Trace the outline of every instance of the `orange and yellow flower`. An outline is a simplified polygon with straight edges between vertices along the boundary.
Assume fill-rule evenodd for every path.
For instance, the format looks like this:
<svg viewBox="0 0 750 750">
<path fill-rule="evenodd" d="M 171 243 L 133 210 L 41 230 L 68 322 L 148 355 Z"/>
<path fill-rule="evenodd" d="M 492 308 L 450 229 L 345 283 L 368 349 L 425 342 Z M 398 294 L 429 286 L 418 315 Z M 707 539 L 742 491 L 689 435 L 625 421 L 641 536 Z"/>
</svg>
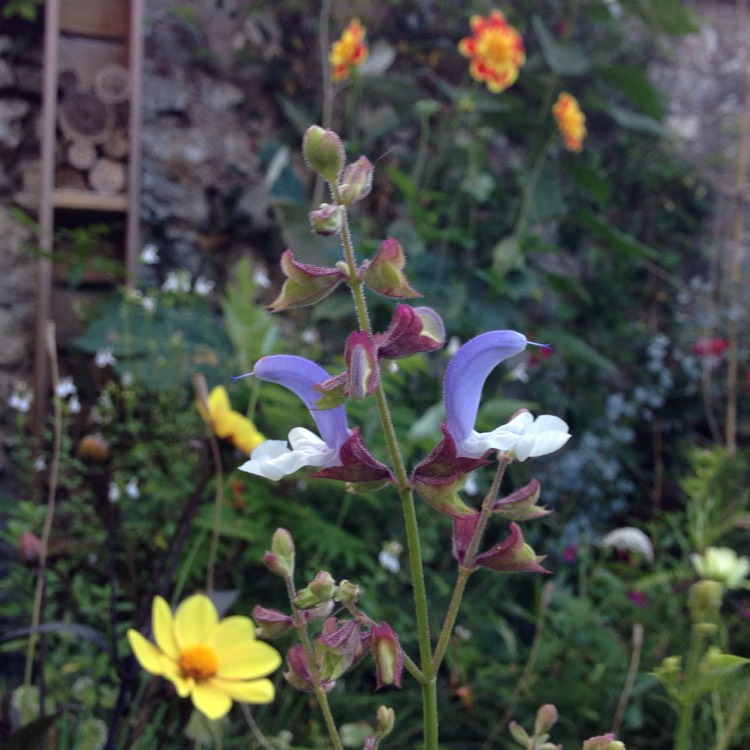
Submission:
<svg viewBox="0 0 750 750">
<path fill-rule="evenodd" d="M 258 430 L 252 421 L 238 412 L 232 410 L 226 389 L 222 386 L 217 386 L 210 392 L 207 402 L 208 410 L 199 400 L 197 404 L 198 410 L 204 420 L 219 438 L 227 439 L 233 443 L 237 449 L 248 455 L 259 445 L 265 441 L 265 437 Z"/>
<path fill-rule="evenodd" d="M 525 63 L 525 50 L 522 38 L 516 29 L 509 25 L 501 11 L 492 10 L 487 17 L 477 15 L 471 16 L 470 23 L 473 35 L 462 39 L 458 47 L 460 53 L 470 59 L 470 73 L 474 79 L 486 83 L 492 93 L 500 93 L 517 81 L 520 67 Z"/>
<path fill-rule="evenodd" d="M 271 703 L 275 696 L 274 684 L 266 677 L 281 665 L 281 656 L 271 645 L 255 639 L 254 625 L 248 617 L 232 616 L 220 621 L 215 606 L 207 596 L 197 593 L 181 603 L 173 616 L 167 602 L 159 596 L 155 597 L 152 610 L 152 626 L 155 645 L 134 629 L 127 630 L 127 638 L 138 662 L 149 673 L 164 677 L 173 683 L 180 697 L 190 696 L 196 709 L 213 721 L 229 713 L 233 701 L 257 704 Z"/>
<path fill-rule="evenodd" d="M 567 92 L 562 92 L 551 109 L 567 149 L 573 151 L 581 151 L 584 138 L 587 134 L 585 123 L 586 118 L 579 106 L 577 99 Z"/>
<path fill-rule="evenodd" d="M 329 58 L 333 82 L 339 82 L 349 77 L 350 73 L 367 59 L 369 52 L 364 40 L 366 32 L 359 19 L 354 19 L 349 24 L 339 39 L 332 44 Z"/>
</svg>

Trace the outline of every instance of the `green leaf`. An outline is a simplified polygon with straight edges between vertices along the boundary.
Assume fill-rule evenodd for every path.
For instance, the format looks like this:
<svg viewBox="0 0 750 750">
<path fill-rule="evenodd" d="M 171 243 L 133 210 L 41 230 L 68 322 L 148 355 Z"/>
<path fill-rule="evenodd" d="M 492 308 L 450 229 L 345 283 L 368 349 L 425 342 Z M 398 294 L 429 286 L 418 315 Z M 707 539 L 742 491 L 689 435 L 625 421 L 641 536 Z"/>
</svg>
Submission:
<svg viewBox="0 0 750 750">
<path fill-rule="evenodd" d="M 710 648 L 699 665 L 699 677 L 695 686 L 693 695 L 697 697 L 717 688 L 724 684 L 735 671 L 746 664 L 750 663 L 750 659 L 729 654 L 721 653 L 717 648 Z"/>
<path fill-rule="evenodd" d="M 577 214 L 580 222 L 603 240 L 610 245 L 612 249 L 623 253 L 639 260 L 645 259 L 657 262 L 661 259 L 661 253 L 611 225 L 605 218 L 598 214 L 583 209 Z"/>
<path fill-rule="evenodd" d="M 554 349 L 562 351 L 568 358 L 602 371 L 610 375 L 614 375 L 619 371 L 616 363 L 596 350 L 579 337 L 559 329 L 549 330 L 543 329 L 539 332 L 543 342 L 549 341 Z"/>
<path fill-rule="evenodd" d="M 658 121 L 651 117 L 644 115 L 613 105 L 609 105 L 605 107 L 607 112 L 617 124 L 626 129 L 661 137 L 665 137 L 669 134 L 667 128 Z"/>
<path fill-rule="evenodd" d="M 602 204 L 608 203 L 611 195 L 612 186 L 610 181 L 602 171 L 588 166 L 579 159 L 564 159 L 562 163 L 563 169 L 576 185 L 586 192 Z"/>
<path fill-rule="evenodd" d="M 660 91 L 654 86 L 645 70 L 631 65 L 618 64 L 599 68 L 599 72 L 604 80 L 624 94 L 629 100 L 645 114 L 660 121 L 664 111 L 663 102 L 664 98 Z"/>
<path fill-rule="evenodd" d="M 700 24 L 696 16 L 685 4 L 682 0 L 622 0 L 621 4 L 624 9 L 641 18 L 657 32 L 672 36 L 695 33 L 700 30 Z"/>
<path fill-rule="evenodd" d="M 589 59 L 581 49 L 572 45 L 559 43 L 549 31 L 539 16 L 533 16 L 532 25 L 539 40 L 544 58 L 552 70 L 560 75 L 577 76 L 587 73 L 591 67 L 591 63 Z"/>
</svg>

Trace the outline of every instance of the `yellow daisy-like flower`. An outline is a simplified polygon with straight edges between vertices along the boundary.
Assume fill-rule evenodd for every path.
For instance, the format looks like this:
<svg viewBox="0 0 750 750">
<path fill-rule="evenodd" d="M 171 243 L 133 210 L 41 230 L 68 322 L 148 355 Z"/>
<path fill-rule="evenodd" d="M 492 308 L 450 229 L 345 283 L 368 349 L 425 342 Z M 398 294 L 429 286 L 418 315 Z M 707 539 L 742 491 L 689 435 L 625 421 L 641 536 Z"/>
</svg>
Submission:
<svg viewBox="0 0 750 750">
<path fill-rule="evenodd" d="M 577 99 L 567 92 L 562 92 L 552 107 L 552 111 L 567 149 L 573 151 L 581 151 L 584 138 L 587 134 L 585 123 L 586 118 L 579 106 Z"/>
<path fill-rule="evenodd" d="M 195 707 L 212 721 L 228 714 L 233 701 L 257 704 L 270 703 L 276 692 L 271 681 L 264 678 L 280 666 L 282 657 L 271 645 L 255 639 L 254 625 L 248 617 L 230 616 L 220 621 L 215 606 L 206 595 L 196 594 L 183 601 L 173 615 L 166 601 L 160 597 L 155 597 L 152 610 L 152 625 L 156 646 L 134 629 L 128 630 L 127 637 L 136 658 L 147 672 L 164 677 L 173 683 L 180 697 L 190 696 Z"/>
<path fill-rule="evenodd" d="M 210 393 L 207 400 L 208 411 L 199 399 L 196 404 L 200 414 L 204 420 L 219 438 L 230 440 L 239 450 L 248 455 L 266 439 L 258 430 L 252 421 L 238 412 L 232 410 L 228 395 L 224 386 L 216 386 Z"/>
<path fill-rule="evenodd" d="M 509 25 L 501 11 L 494 10 L 486 17 L 475 15 L 471 17 L 470 22 L 473 35 L 462 39 L 458 47 L 460 53 L 470 59 L 470 73 L 474 79 L 486 83 L 492 93 L 500 93 L 517 81 L 520 67 L 525 63 L 525 50 L 522 38 L 516 29 Z"/>
<path fill-rule="evenodd" d="M 360 65 L 367 59 L 369 52 L 364 40 L 366 31 L 358 19 L 353 19 L 343 32 L 340 38 L 332 44 L 329 58 L 333 82 L 338 82 L 346 79 L 350 74 L 352 70 Z"/>
</svg>

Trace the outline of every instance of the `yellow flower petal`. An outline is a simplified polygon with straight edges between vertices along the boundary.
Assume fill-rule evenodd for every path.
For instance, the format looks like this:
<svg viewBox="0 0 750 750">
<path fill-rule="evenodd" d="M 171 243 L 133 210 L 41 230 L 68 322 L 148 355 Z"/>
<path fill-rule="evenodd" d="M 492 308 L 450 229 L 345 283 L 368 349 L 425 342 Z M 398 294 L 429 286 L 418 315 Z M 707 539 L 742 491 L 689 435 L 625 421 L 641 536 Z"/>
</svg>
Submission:
<svg viewBox="0 0 750 750">
<path fill-rule="evenodd" d="M 265 436 L 260 433 L 252 421 L 237 412 L 232 412 L 232 421 L 230 426 L 232 443 L 242 452 L 249 456 L 256 447 L 266 440 Z"/>
<path fill-rule="evenodd" d="M 263 679 L 247 681 L 230 681 L 217 678 L 213 678 L 211 682 L 219 689 L 224 692 L 234 700 L 241 702 L 257 704 L 269 703 L 274 700 L 275 694 L 274 684 L 269 679 Z"/>
<path fill-rule="evenodd" d="M 219 653 L 219 667 L 217 673 L 217 679 L 232 679 L 247 680 L 265 676 L 277 669 L 281 663 L 281 657 L 278 651 L 267 643 L 260 641 L 255 642 L 240 646 Z"/>
<path fill-rule="evenodd" d="M 220 659 L 223 652 L 230 651 L 238 647 L 253 643 L 255 639 L 255 626 L 250 618 L 242 616 L 230 616 L 221 621 L 205 640 L 205 645 L 210 646 L 215 650 Z"/>
<path fill-rule="evenodd" d="M 181 649 L 187 646 L 204 642 L 218 623 L 218 616 L 215 606 L 208 597 L 202 594 L 195 594 L 181 603 L 176 612 L 174 620 L 174 634 L 177 645 Z"/>
<path fill-rule="evenodd" d="M 179 648 L 174 638 L 173 625 L 173 619 L 171 609 L 168 604 L 162 597 L 155 596 L 152 607 L 152 626 L 155 640 L 158 647 L 166 656 L 175 661 L 179 659 Z"/>
<path fill-rule="evenodd" d="M 137 631 L 130 628 L 127 632 L 127 638 L 137 660 L 144 669 L 152 674 L 162 676 L 167 670 L 168 661 L 161 652 L 149 641 Z"/>
<path fill-rule="evenodd" d="M 233 420 L 231 406 L 227 392 L 224 386 L 217 386 L 211 392 L 208 399 L 211 424 L 216 435 L 221 438 L 226 437 L 231 434 L 232 424 Z"/>
<path fill-rule="evenodd" d="M 228 713 L 232 704 L 232 700 L 227 692 L 222 688 L 214 684 L 214 681 L 195 683 L 191 696 L 194 706 L 207 717 L 212 720 L 219 719 Z"/>
<path fill-rule="evenodd" d="M 178 665 L 174 664 L 172 669 L 163 675 L 167 679 L 175 686 L 178 696 L 182 698 L 186 697 L 191 694 L 196 683 L 192 677 L 183 677 Z"/>
</svg>

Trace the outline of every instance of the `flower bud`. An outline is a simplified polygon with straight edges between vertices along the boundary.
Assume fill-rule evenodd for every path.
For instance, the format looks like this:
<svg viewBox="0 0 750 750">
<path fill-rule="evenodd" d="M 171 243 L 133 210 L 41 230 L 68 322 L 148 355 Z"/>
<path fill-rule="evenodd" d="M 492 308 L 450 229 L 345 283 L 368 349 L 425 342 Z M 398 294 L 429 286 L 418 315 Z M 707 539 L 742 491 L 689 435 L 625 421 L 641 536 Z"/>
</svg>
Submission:
<svg viewBox="0 0 750 750">
<path fill-rule="evenodd" d="M 315 685 L 305 653 L 303 646 L 300 644 L 296 644 L 289 649 L 286 656 L 286 661 L 289 668 L 283 675 L 287 682 L 295 688 L 302 691 L 311 692 L 315 690 Z"/>
<path fill-rule="evenodd" d="M 318 598 L 318 603 L 332 599 L 336 588 L 336 583 L 331 574 L 325 571 L 320 571 L 315 577 L 308 587 L 311 592 Z"/>
<path fill-rule="evenodd" d="M 545 704 L 538 709 L 535 722 L 534 733 L 537 737 L 543 734 L 548 734 L 553 725 L 558 721 L 558 712 L 555 706 L 551 704 Z"/>
<path fill-rule="evenodd" d="M 19 556 L 22 564 L 30 566 L 36 566 L 39 562 L 42 550 L 42 543 L 39 537 L 29 532 L 24 532 L 21 536 L 19 543 Z"/>
<path fill-rule="evenodd" d="M 395 685 L 401 688 L 401 676 L 403 668 L 403 653 L 397 636 L 388 623 L 382 622 L 372 628 L 370 645 L 372 654 L 376 664 L 376 670 L 377 690 L 386 685 Z"/>
<path fill-rule="evenodd" d="M 521 571 L 548 573 L 540 564 L 545 556 L 537 556 L 532 548 L 525 543 L 520 528 L 517 523 L 511 522 L 510 527 L 510 533 L 507 538 L 486 552 L 479 555 L 475 558 L 475 565 L 503 572 L 523 572 Z"/>
<path fill-rule="evenodd" d="M 377 733 L 380 738 L 383 738 L 390 734 L 395 724 L 395 712 L 393 708 L 381 705 L 377 710 Z"/>
<path fill-rule="evenodd" d="M 265 608 L 257 605 L 252 609 L 252 615 L 253 619 L 258 626 L 258 630 L 257 635 L 265 639 L 274 639 L 282 636 L 291 630 L 294 624 L 292 618 L 277 610 Z"/>
<path fill-rule="evenodd" d="M 374 168 L 370 161 L 364 156 L 362 156 L 353 163 L 347 166 L 343 173 L 341 181 L 339 185 L 339 199 L 343 205 L 348 206 L 364 198 L 370 193 L 372 185 Z"/>
<path fill-rule="evenodd" d="M 343 223 L 343 209 L 341 206 L 324 203 L 316 210 L 309 213 L 309 219 L 312 231 L 317 234 L 324 236 L 332 236 L 340 233 Z"/>
<path fill-rule="evenodd" d="M 309 587 L 307 587 L 297 591 L 292 601 L 295 608 L 302 610 L 310 609 L 320 604 L 320 600 L 313 591 L 311 591 Z"/>
<path fill-rule="evenodd" d="M 583 743 L 583 750 L 625 750 L 625 746 L 622 742 L 614 740 L 615 736 L 612 732 L 605 735 L 590 738 Z"/>
<path fill-rule="evenodd" d="M 345 152 L 344 147 L 338 135 L 331 130 L 315 125 L 308 128 L 303 137 L 302 152 L 309 167 L 329 182 L 336 182 L 345 163 Z"/>
<path fill-rule="evenodd" d="M 335 595 L 336 601 L 346 604 L 353 604 L 357 602 L 362 593 L 361 588 L 355 584 L 347 580 L 342 580 L 338 586 Z"/>
<path fill-rule="evenodd" d="M 266 552 L 263 557 L 263 561 L 267 568 L 273 573 L 283 578 L 291 578 L 294 572 L 295 550 L 294 543 L 290 533 L 286 529 L 278 528 L 274 533 L 271 544 L 271 550 Z"/>
<path fill-rule="evenodd" d="M 688 601 L 688 606 L 693 624 L 715 624 L 718 617 L 722 602 L 723 588 L 722 584 L 711 580 L 701 580 L 690 586 Z"/>
</svg>

